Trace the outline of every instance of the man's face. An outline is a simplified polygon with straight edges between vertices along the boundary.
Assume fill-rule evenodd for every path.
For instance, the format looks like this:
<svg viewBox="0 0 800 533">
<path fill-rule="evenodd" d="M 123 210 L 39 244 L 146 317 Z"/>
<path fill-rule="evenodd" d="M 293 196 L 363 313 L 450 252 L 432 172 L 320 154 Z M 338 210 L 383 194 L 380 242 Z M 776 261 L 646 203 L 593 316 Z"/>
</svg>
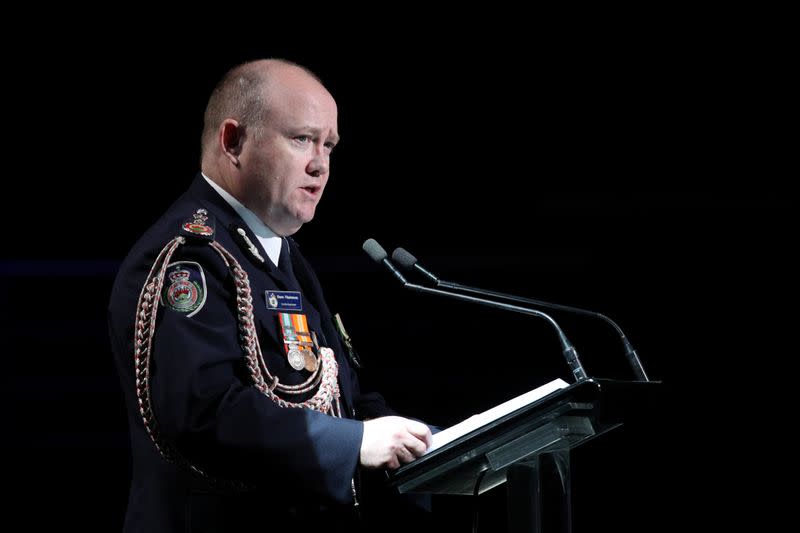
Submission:
<svg viewBox="0 0 800 533">
<path fill-rule="evenodd" d="M 243 203 L 274 231 L 283 236 L 293 234 L 305 223 L 311 220 L 329 177 L 331 151 L 338 141 L 336 104 L 330 94 L 317 82 L 303 73 L 295 73 L 270 90 L 267 119 L 260 136 L 253 136 L 253 128 L 249 128 L 240 158 L 242 186 L 244 193 Z"/>
</svg>

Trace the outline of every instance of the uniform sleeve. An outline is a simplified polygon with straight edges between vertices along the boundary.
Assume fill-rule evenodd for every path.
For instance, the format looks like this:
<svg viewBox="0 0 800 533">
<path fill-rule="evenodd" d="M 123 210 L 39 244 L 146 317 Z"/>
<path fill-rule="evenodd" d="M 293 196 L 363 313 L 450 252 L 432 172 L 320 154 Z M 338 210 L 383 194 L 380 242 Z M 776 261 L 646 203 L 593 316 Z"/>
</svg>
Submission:
<svg viewBox="0 0 800 533">
<path fill-rule="evenodd" d="M 210 246 L 197 244 L 181 248 L 181 257 L 174 257 L 170 262 L 189 261 L 199 264 L 206 281 L 203 305 L 189 313 L 169 306 L 159 306 L 159 317 L 154 339 L 151 368 L 151 393 L 154 412 L 162 432 L 187 459 L 212 475 L 269 485 L 276 490 L 289 491 L 296 487 L 330 501 L 344 503 L 351 501 L 351 479 L 357 467 L 364 424 L 354 420 L 336 418 L 306 409 L 280 407 L 252 386 L 239 342 L 232 277 L 219 256 Z"/>
</svg>

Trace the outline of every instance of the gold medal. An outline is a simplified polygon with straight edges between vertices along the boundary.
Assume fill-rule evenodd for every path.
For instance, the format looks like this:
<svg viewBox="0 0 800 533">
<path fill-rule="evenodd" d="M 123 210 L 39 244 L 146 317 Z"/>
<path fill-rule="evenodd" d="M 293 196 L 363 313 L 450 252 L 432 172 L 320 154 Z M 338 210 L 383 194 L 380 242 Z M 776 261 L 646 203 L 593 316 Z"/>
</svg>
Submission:
<svg viewBox="0 0 800 533">
<path fill-rule="evenodd" d="M 318 362 L 313 352 L 308 349 L 303 350 L 305 362 L 305 369 L 310 372 L 315 372 L 318 366 Z"/>
<path fill-rule="evenodd" d="M 288 355 L 288 359 L 290 366 L 294 369 L 298 371 L 302 370 L 306 366 L 305 357 L 301 350 L 294 346 L 289 349 Z"/>
</svg>

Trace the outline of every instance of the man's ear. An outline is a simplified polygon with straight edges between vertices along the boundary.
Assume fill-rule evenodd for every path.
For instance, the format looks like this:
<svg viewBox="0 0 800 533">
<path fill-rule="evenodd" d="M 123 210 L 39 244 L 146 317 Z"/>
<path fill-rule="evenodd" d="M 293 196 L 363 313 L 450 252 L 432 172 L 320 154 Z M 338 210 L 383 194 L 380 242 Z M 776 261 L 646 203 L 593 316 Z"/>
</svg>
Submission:
<svg viewBox="0 0 800 533">
<path fill-rule="evenodd" d="M 245 135 L 244 126 L 232 119 L 225 119 L 220 125 L 218 137 L 222 153 L 236 165 L 238 165 L 238 161 L 245 139 Z"/>
</svg>

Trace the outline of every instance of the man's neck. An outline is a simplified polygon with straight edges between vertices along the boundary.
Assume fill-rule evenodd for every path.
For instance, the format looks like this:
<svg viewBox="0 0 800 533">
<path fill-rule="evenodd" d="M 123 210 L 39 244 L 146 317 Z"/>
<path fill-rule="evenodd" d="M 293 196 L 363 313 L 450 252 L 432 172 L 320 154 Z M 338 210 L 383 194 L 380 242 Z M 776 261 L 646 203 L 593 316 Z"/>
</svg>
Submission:
<svg viewBox="0 0 800 533">
<path fill-rule="evenodd" d="M 259 240 L 273 264 L 277 266 L 279 259 L 282 242 L 282 238 L 278 235 L 229 192 L 204 173 L 201 173 L 203 177 L 216 192 L 233 208 Z"/>
</svg>

